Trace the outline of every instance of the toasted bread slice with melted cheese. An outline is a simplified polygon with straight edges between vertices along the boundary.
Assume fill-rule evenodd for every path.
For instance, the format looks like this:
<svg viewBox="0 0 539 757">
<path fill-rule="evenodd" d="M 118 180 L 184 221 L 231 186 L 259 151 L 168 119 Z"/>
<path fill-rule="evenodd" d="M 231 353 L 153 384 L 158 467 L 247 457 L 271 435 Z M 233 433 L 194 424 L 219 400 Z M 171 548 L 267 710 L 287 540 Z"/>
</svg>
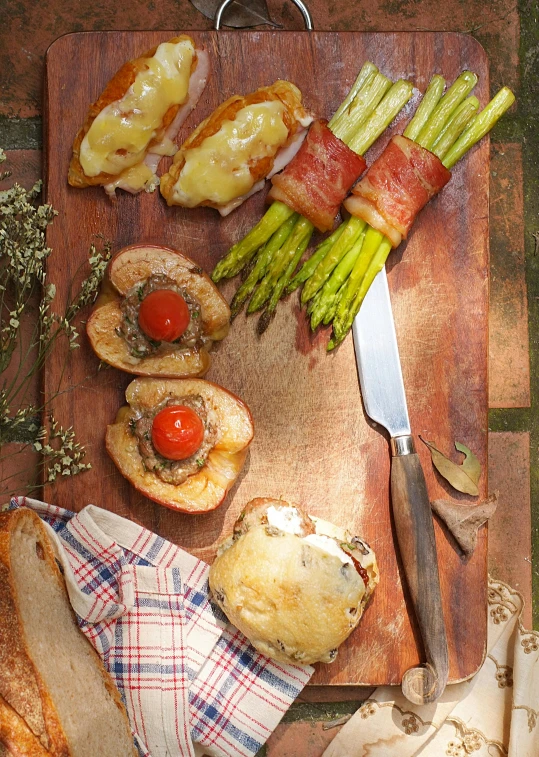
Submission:
<svg viewBox="0 0 539 757">
<path fill-rule="evenodd" d="M 157 184 L 156 169 L 163 155 L 173 155 L 176 149 L 173 142 L 182 123 L 196 104 L 206 84 L 209 71 L 209 60 L 206 52 L 196 48 L 193 40 L 188 35 L 181 35 L 154 47 L 139 57 L 125 63 L 110 81 L 96 102 L 91 104 L 84 124 L 75 137 L 68 177 L 70 186 L 80 188 L 102 184 L 110 196 L 118 188 L 134 193 Z"/>
<path fill-rule="evenodd" d="M 247 96 L 234 95 L 223 103 L 195 129 L 176 154 L 169 172 L 161 177 L 160 190 L 169 205 L 180 205 L 185 207 L 208 206 L 218 209 L 223 216 L 241 204 L 246 198 L 262 188 L 265 180 L 285 166 L 298 150 L 313 116 L 304 109 L 300 90 L 291 82 L 279 80 L 270 86 L 262 87 Z"/>
</svg>

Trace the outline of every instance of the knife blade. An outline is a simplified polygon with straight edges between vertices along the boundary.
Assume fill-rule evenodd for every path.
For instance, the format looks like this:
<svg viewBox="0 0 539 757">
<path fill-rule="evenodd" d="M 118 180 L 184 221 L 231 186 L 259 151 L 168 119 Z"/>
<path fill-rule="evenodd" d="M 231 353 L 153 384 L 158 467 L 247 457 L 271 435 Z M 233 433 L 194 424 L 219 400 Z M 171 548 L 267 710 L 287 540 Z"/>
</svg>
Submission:
<svg viewBox="0 0 539 757">
<path fill-rule="evenodd" d="M 402 682 L 402 690 L 407 699 L 415 704 L 426 704 L 439 698 L 446 686 L 448 674 L 448 648 L 443 615 L 433 519 L 425 480 L 419 457 L 415 451 L 408 413 L 406 398 L 385 266 L 377 275 L 368 292 L 352 327 L 356 359 L 364 407 L 368 416 L 387 430 L 390 436 L 391 458 L 391 503 L 399 550 L 406 581 L 424 648 L 425 664 L 405 672 Z"/>
</svg>

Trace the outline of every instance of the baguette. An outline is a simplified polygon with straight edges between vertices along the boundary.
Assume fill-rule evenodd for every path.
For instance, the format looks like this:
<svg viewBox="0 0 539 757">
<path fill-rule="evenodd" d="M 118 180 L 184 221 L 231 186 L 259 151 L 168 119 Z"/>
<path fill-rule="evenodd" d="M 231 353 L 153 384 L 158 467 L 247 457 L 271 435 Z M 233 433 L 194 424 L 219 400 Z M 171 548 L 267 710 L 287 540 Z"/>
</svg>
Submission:
<svg viewBox="0 0 539 757">
<path fill-rule="evenodd" d="M 78 628 L 47 530 L 36 513 L 24 508 L 0 515 L 0 739 L 5 755 L 32 757 L 97 757 L 137 757 L 126 713 L 120 695 L 97 653 Z"/>
</svg>

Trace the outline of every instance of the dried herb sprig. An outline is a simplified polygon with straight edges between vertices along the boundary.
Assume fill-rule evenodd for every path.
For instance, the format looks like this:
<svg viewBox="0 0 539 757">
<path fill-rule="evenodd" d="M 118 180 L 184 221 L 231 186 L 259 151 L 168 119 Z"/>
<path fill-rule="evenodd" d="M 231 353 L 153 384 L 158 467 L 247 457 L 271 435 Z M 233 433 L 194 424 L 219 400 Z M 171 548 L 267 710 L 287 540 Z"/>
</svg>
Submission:
<svg viewBox="0 0 539 757">
<path fill-rule="evenodd" d="M 79 347 L 76 319 L 80 311 L 95 300 L 110 256 L 110 245 L 104 241 L 99 250 L 94 243 L 90 248 L 88 262 L 90 271 L 75 293 L 70 293 L 62 312 L 53 311 L 56 292 L 56 286 L 47 280 L 45 264 L 52 251 L 46 244 L 45 233 L 57 214 L 50 205 L 38 203 L 42 182 L 37 182 L 29 191 L 16 184 L 0 192 L 0 464 L 24 450 L 32 450 L 37 453 L 47 481 L 54 481 L 57 476 L 71 476 L 89 468 L 91 464 L 83 462 L 85 451 L 76 441 L 73 428 L 63 429 L 50 414 L 46 414 L 47 407 L 29 399 L 34 377 L 43 367 L 47 357 L 61 338 L 71 351 Z M 0 479 L 1 494 L 10 494 L 7 482 L 22 471 L 18 471 Z M 0 164 L 6 160 L 5 153 L 0 149 Z M 12 174 L 0 171 L 0 181 Z"/>
</svg>

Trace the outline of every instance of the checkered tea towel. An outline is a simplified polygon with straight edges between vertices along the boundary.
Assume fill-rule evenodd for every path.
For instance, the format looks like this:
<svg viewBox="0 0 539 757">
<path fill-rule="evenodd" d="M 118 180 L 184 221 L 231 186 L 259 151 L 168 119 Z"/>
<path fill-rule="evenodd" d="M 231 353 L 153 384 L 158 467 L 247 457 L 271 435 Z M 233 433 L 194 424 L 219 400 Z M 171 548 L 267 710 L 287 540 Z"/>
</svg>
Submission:
<svg viewBox="0 0 539 757">
<path fill-rule="evenodd" d="M 146 757 L 192 757 L 205 754 L 220 757 L 251 757 L 261 748 L 312 674 L 313 668 L 281 665 L 259 654 L 208 598 L 208 565 L 153 533 L 108 511 L 89 505 L 77 514 L 28 498 L 14 498 L 10 507 L 28 506 L 37 512 L 50 527 L 64 571 L 70 598 L 81 629 L 99 653 L 121 692 L 140 754 Z"/>
</svg>

